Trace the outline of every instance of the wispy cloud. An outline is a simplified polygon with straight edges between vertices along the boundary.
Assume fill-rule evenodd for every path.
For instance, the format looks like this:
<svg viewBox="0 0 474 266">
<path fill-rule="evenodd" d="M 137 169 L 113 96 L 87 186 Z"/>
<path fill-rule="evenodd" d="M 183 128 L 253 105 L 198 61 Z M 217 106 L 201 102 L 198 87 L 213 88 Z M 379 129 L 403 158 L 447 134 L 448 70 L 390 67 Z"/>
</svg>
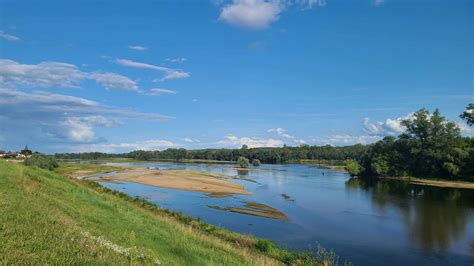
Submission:
<svg viewBox="0 0 474 266">
<path fill-rule="evenodd" d="M 201 141 L 197 139 L 189 138 L 184 138 L 183 141 L 189 143 L 200 143 Z"/>
<path fill-rule="evenodd" d="M 177 92 L 173 90 L 164 89 L 156 88 L 152 88 L 154 89 L 150 89 L 146 94 L 147 95 L 156 96 L 170 94 L 176 94 Z"/>
<path fill-rule="evenodd" d="M 289 135 L 285 129 L 281 128 L 272 128 L 274 129 L 269 129 L 266 131 L 271 133 L 274 132 L 278 134 L 280 136 L 286 138 L 294 138 L 294 136 Z"/>
<path fill-rule="evenodd" d="M 190 73 L 179 70 L 169 68 L 141 62 L 138 62 L 126 59 L 116 59 L 115 62 L 120 65 L 128 67 L 146 69 L 154 70 L 160 72 L 164 73 L 164 77 L 157 79 L 154 80 L 155 82 L 168 80 L 173 79 L 181 79 L 190 77 Z"/>
<path fill-rule="evenodd" d="M 3 39 L 9 41 L 19 41 L 22 40 L 18 37 L 10 34 L 8 34 L 2 31 L 0 31 L 0 39 Z"/>
<path fill-rule="evenodd" d="M 132 80 L 125 76 L 113 73 L 90 73 L 89 76 L 90 78 L 95 80 L 98 83 L 108 89 L 117 89 L 129 91 L 133 91 L 137 92 L 139 91 L 138 86 L 135 81 Z"/>
<path fill-rule="evenodd" d="M 131 45 L 127 47 L 130 48 L 128 49 L 139 51 L 144 51 L 148 49 L 148 48 L 143 46 L 137 45 Z"/>
<path fill-rule="evenodd" d="M 271 133 L 275 133 L 279 136 L 288 140 L 296 144 L 305 144 L 306 142 L 305 140 L 297 138 L 294 136 L 287 133 L 287 130 L 286 130 L 282 128 L 271 128 L 273 129 L 268 129 L 267 132 Z"/>
<path fill-rule="evenodd" d="M 182 63 L 188 60 L 186 59 L 188 58 L 180 57 L 178 58 L 167 58 L 166 61 L 174 63 Z"/>
<path fill-rule="evenodd" d="M 78 87 L 80 82 L 89 79 L 94 80 L 99 84 L 110 89 L 117 89 L 138 92 L 138 86 L 136 82 L 123 75 L 112 73 L 90 72 L 84 72 L 78 69 L 75 65 L 66 63 L 49 61 L 38 63 L 40 64 L 23 64 L 7 59 L 0 59 L 0 83 L 7 85 L 50 88 L 65 88 Z"/>
</svg>

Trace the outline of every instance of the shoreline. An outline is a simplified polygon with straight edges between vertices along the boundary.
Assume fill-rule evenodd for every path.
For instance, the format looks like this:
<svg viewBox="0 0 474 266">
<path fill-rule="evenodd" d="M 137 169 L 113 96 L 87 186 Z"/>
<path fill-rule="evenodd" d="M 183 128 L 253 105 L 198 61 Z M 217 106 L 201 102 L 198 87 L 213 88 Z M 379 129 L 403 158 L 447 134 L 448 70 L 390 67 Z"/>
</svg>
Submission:
<svg viewBox="0 0 474 266">
<path fill-rule="evenodd" d="M 474 189 L 474 183 L 463 181 L 440 180 L 432 179 L 424 179 L 412 177 L 376 177 L 380 179 L 390 180 L 394 180 L 404 182 L 411 184 L 418 185 L 430 186 L 442 188 L 465 189 Z"/>
</svg>

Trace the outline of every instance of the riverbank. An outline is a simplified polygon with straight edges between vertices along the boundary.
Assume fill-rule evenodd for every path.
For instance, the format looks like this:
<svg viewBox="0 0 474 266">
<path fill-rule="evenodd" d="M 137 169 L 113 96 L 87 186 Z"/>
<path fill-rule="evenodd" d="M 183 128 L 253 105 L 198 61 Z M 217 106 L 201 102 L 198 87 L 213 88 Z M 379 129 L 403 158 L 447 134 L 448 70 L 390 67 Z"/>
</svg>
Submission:
<svg viewBox="0 0 474 266">
<path fill-rule="evenodd" d="M 63 264 L 73 263 L 82 264 L 132 264 L 136 263 L 173 265 L 180 264 L 254 265 L 305 264 L 320 264 L 310 254 L 298 254 L 276 247 L 269 241 L 231 232 L 175 212 L 162 209 L 144 200 L 133 198 L 122 193 L 105 188 L 95 182 L 66 178 L 46 170 L 0 161 L 0 233 L 2 240 L 0 247 L 0 259 L 1 263 L 26 264 L 34 263 Z"/>
<path fill-rule="evenodd" d="M 474 183 L 470 182 L 458 181 L 443 180 L 429 179 L 424 179 L 412 177 L 378 177 L 381 179 L 395 180 L 405 182 L 412 184 L 419 185 L 429 186 L 445 188 L 470 189 L 474 189 Z"/>
</svg>

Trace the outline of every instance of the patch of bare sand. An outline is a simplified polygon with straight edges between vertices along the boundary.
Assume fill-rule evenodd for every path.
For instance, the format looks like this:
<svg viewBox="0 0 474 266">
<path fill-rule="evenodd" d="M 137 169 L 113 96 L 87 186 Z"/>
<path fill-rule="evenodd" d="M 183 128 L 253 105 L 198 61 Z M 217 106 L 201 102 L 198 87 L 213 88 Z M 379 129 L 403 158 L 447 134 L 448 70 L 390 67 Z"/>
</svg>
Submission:
<svg viewBox="0 0 474 266">
<path fill-rule="evenodd" d="M 137 168 L 130 171 L 120 173 L 108 178 L 115 180 L 121 180 L 134 182 L 159 187 L 208 193 L 216 195 L 236 194 L 249 195 L 253 193 L 245 189 L 243 185 L 231 182 L 223 179 L 229 179 L 234 177 L 222 175 L 191 170 L 161 170 Z"/>
<path fill-rule="evenodd" d="M 239 213 L 256 216 L 275 219 L 285 220 L 289 219 L 284 213 L 274 208 L 267 205 L 253 202 L 245 201 L 244 203 L 247 208 L 237 207 L 230 207 L 210 206 L 207 207 L 211 208 L 226 211 L 234 212 Z"/>
</svg>

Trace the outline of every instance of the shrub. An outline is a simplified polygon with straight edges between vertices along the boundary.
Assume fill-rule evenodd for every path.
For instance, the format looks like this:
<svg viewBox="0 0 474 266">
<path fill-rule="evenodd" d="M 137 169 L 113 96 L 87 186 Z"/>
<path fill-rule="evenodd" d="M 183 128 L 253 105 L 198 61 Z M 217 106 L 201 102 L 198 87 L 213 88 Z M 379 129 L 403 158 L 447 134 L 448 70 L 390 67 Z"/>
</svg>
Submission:
<svg viewBox="0 0 474 266">
<path fill-rule="evenodd" d="M 258 159 L 253 159 L 252 161 L 252 165 L 255 166 L 260 166 L 261 165 L 261 161 Z"/>
<path fill-rule="evenodd" d="M 242 168 L 246 168 L 248 167 L 250 163 L 248 159 L 244 157 L 240 156 L 242 157 L 239 157 L 237 163 L 238 161 L 239 166 Z"/>
<path fill-rule="evenodd" d="M 40 154 L 35 153 L 30 157 L 25 160 L 25 165 L 30 166 L 34 166 L 45 169 L 52 170 L 58 167 L 58 165 L 57 161 L 53 158 Z"/>
<path fill-rule="evenodd" d="M 356 176 L 360 174 L 363 170 L 363 168 L 357 161 L 353 160 L 348 160 L 346 163 L 345 170 L 352 176 Z"/>
<path fill-rule="evenodd" d="M 262 239 L 258 239 L 255 243 L 255 248 L 262 252 L 268 252 L 272 249 L 273 245 L 273 244 L 270 240 Z"/>
</svg>

